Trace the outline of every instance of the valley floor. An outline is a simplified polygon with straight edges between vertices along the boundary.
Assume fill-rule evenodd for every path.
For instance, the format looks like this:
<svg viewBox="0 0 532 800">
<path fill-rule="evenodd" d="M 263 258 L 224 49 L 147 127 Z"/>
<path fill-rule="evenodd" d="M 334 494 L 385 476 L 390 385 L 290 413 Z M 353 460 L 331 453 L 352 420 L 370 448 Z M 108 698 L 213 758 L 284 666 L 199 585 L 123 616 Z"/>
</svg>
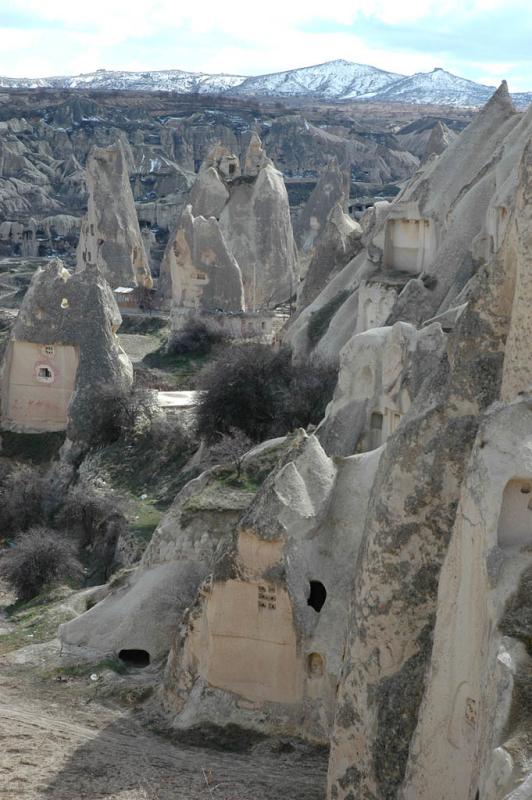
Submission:
<svg viewBox="0 0 532 800">
<path fill-rule="evenodd" d="M 101 702 L 91 694 L 93 687 L 78 692 L 79 681 L 62 681 L 50 676 L 46 678 L 29 665 L 14 665 L 2 657 L 0 663 L 0 800 L 100 800 L 294 800 L 322 800 L 325 794 L 326 755 L 322 750 L 278 739 L 261 741 L 248 747 L 244 740 L 236 753 L 217 749 L 191 746 L 184 741 L 176 743 L 144 726 L 138 712 Z"/>
</svg>

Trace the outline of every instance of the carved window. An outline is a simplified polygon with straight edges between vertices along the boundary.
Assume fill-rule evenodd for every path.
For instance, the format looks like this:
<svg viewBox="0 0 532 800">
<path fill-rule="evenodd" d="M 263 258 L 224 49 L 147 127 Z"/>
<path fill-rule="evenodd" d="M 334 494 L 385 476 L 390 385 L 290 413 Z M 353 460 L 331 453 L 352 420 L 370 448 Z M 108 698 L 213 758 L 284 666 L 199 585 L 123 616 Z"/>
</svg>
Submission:
<svg viewBox="0 0 532 800">
<path fill-rule="evenodd" d="M 47 365 L 42 365 L 37 368 L 37 379 L 42 382 L 49 383 L 53 381 L 53 372 Z"/>
</svg>

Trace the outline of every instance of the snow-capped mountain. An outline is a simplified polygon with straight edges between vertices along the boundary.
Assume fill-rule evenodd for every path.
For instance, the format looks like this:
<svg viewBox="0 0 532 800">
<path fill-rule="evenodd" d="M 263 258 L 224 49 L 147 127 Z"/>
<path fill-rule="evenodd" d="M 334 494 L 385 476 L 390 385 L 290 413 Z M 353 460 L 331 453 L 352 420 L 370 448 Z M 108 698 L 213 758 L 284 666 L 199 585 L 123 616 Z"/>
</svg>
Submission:
<svg viewBox="0 0 532 800">
<path fill-rule="evenodd" d="M 381 70 L 371 66 L 358 64 L 341 59 L 313 66 L 248 78 L 230 92 L 234 94 L 262 96 L 313 96 L 329 99 L 350 98 L 381 90 L 404 76 Z"/>
<path fill-rule="evenodd" d="M 408 103 L 473 107 L 483 106 L 496 89 L 452 74 L 440 68 L 427 73 L 405 76 L 340 59 L 308 67 L 253 77 L 224 74 L 197 73 L 178 70 L 134 72 L 99 70 L 95 72 L 76 76 L 60 76 L 48 78 L 0 78 L 0 88 L 52 88 L 136 91 L 166 91 L 187 94 L 223 94 L 246 97 L 298 97 L 331 101 L 368 100 L 387 103 Z M 532 103 L 532 91 L 512 95 L 516 106 L 522 108 Z"/>
<path fill-rule="evenodd" d="M 32 79 L 16 79 L 0 77 L 0 87 L 11 88 L 66 88 L 77 89 L 84 88 L 104 90 L 155 91 L 167 91 L 187 94 L 192 93 L 202 93 L 219 94 L 227 91 L 243 82 L 246 78 L 242 76 L 219 74 L 197 73 L 178 70 L 151 71 L 139 72 L 112 71 L 101 69 L 94 72 L 75 76 L 62 76 Z"/>
<path fill-rule="evenodd" d="M 409 77 L 404 77 L 371 96 L 385 102 L 396 102 L 422 104 L 435 104 L 462 106 L 477 106 L 482 105 L 488 101 L 494 91 L 493 87 L 485 86 L 452 74 L 440 68 L 436 68 L 430 73 L 417 73 Z"/>
</svg>

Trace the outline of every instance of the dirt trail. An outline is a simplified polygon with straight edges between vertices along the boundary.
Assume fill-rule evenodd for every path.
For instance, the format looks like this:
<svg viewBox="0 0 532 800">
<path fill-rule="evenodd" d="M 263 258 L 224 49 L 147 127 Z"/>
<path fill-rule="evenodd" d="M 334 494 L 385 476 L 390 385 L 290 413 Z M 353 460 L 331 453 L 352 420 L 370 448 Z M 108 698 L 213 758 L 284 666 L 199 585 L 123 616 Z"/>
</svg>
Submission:
<svg viewBox="0 0 532 800">
<path fill-rule="evenodd" d="M 326 757 L 322 751 L 282 740 L 266 740 L 249 746 L 246 752 L 227 752 L 188 745 L 185 739 L 179 744 L 144 727 L 137 714 L 82 696 L 71 683 L 44 679 L 29 666 L 14 666 L 0 658 L 0 800 L 98 800 L 103 797 L 109 800 L 324 800 Z"/>
</svg>

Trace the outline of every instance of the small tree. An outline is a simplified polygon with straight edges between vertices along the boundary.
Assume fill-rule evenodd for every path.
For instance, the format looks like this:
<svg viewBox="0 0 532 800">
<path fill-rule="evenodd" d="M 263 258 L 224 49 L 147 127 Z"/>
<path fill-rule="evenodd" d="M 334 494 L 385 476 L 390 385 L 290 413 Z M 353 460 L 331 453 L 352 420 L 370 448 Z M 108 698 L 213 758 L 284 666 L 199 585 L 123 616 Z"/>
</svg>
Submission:
<svg viewBox="0 0 532 800">
<path fill-rule="evenodd" d="M 226 464 L 231 464 L 236 471 L 236 478 L 240 479 L 244 455 L 253 447 L 253 442 L 243 431 L 236 428 L 231 428 L 227 434 L 223 434 L 215 443 L 211 445 L 208 451 L 206 459 L 209 465 Z"/>
<path fill-rule="evenodd" d="M 80 579 L 83 573 L 81 565 L 76 556 L 72 543 L 50 529 L 41 526 L 32 528 L 18 536 L 14 547 L 0 557 L 0 576 L 3 577 L 21 600 L 29 600 L 36 596 L 47 586 L 52 586 L 68 579 Z"/>
</svg>

